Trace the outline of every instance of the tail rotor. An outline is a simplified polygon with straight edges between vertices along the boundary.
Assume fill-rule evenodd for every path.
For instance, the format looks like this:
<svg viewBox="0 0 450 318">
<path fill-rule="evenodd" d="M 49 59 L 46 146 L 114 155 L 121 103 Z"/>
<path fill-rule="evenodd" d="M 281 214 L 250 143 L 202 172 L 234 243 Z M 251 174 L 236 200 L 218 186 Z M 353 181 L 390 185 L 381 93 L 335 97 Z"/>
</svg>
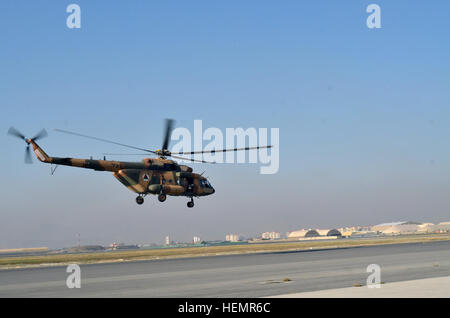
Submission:
<svg viewBox="0 0 450 318">
<path fill-rule="evenodd" d="M 37 133 L 34 137 L 29 139 L 24 136 L 26 135 L 23 134 L 15 128 L 14 127 L 10 127 L 7 134 L 23 140 L 25 141 L 27 145 L 25 149 L 25 152 L 24 161 L 27 165 L 32 163 L 32 157 L 30 148 L 30 144 L 32 141 L 36 141 L 43 138 L 47 137 L 48 135 L 45 129 L 43 129 Z"/>
</svg>

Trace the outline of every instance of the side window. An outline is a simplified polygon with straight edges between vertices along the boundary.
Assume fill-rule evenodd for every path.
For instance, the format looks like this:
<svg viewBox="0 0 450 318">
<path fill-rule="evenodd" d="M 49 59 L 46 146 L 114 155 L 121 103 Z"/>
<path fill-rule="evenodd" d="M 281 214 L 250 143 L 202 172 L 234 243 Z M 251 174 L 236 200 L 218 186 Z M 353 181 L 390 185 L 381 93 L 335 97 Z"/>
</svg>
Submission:
<svg viewBox="0 0 450 318">
<path fill-rule="evenodd" d="M 151 179 L 151 184 L 159 184 L 160 182 L 160 177 L 156 175 L 153 175 Z"/>
</svg>

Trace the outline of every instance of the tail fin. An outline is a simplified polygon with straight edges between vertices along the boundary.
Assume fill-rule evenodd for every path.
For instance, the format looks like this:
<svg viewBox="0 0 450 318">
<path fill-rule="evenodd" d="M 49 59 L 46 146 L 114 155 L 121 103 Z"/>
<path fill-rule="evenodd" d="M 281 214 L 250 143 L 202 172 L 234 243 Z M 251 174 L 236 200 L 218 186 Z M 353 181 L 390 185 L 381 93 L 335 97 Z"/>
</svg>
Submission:
<svg viewBox="0 0 450 318">
<path fill-rule="evenodd" d="M 49 157 L 35 141 L 31 139 L 28 139 L 27 142 L 32 144 L 33 150 L 37 158 L 42 162 L 50 163 L 52 162 L 51 157 Z"/>
</svg>

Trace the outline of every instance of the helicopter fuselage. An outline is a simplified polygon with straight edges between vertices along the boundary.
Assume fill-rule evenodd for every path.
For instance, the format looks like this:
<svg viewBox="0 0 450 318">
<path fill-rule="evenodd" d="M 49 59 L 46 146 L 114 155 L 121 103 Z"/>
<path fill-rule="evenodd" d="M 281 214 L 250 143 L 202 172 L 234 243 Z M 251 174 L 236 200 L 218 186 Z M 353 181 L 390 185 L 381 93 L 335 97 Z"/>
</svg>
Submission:
<svg viewBox="0 0 450 318">
<path fill-rule="evenodd" d="M 164 202 L 167 195 L 174 196 L 185 196 L 191 198 L 187 205 L 191 209 L 194 205 L 193 197 L 207 196 L 216 192 L 206 178 L 199 174 L 194 173 L 191 167 L 180 165 L 176 162 L 167 158 L 180 159 L 195 162 L 212 164 L 216 161 L 206 161 L 201 159 L 185 157 L 185 155 L 206 154 L 255 150 L 266 148 L 272 148 L 272 145 L 235 148 L 174 152 L 168 150 L 174 123 L 174 119 L 166 119 L 165 133 L 161 149 L 153 150 L 125 144 L 106 139 L 96 137 L 60 129 L 54 129 L 55 131 L 125 147 L 158 156 L 157 158 L 146 158 L 139 162 L 131 162 L 104 160 L 52 157 L 48 156 L 37 144 L 36 140 L 43 138 L 48 135 L 44 128 L 32 138 L 28 138 L 19 131 L 13 127 L 9 127 L 8 134 L 26 142 L 25 155 L 25 163 L 32 163 L 30 144 L 38 159 L 42 162 L 52 164 L 69 166 L 95 170 L 112 172 L 115 178 L 130 190 L 138 194 L 135 202 L 140 205 L 144 203 L 144 197 L 148 194 L 157 195 L 160 202 Z"/>
<path fill-rule="evenodd" d="M 161 194 L 175 196 L 200 197 L 213 194 L 215 191 L 206 178 L 197 173 L 193 173 L 193 169 L 185 165 L 180 165 L 174 161 L 163 158 L 146 158 L 139 162 L 131 162 L 104 160 L 70 158 L 52 157 L 48 156 L 34 141 L 29 140 L 38 159 L 45 163 L 91 169 L 98 171 L 108 171 L 113 173 L 114 177 L 118 180 L 130 190 L 141 195 L 153 194 L 157 195 Z"/>
</svg>

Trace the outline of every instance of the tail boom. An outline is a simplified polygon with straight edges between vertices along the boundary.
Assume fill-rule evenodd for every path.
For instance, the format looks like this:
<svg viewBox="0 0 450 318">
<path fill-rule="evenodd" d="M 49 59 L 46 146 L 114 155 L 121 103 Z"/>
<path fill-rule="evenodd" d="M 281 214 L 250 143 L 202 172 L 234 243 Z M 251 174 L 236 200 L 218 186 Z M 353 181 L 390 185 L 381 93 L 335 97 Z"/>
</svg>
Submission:
<svg viewBox="0 0 450 318">
<path fill-rule="evenodd" d="M 88 159 L 68 158 L 52 157 L 48 156 L 36 142 L 28 138 L 27 143 L 31 144 L 34 152 L 36 156 L 41 162 L 53 164 L 58 165 L 62 165 L 82 168 L 91 169 L 99 171 L 107 171 L 116 172 L 122 169 L 141 169 L 145 168 L 144 163 L 138 162 L 123 162 L 119 161 L 99 160 Z"/>
</svg>

